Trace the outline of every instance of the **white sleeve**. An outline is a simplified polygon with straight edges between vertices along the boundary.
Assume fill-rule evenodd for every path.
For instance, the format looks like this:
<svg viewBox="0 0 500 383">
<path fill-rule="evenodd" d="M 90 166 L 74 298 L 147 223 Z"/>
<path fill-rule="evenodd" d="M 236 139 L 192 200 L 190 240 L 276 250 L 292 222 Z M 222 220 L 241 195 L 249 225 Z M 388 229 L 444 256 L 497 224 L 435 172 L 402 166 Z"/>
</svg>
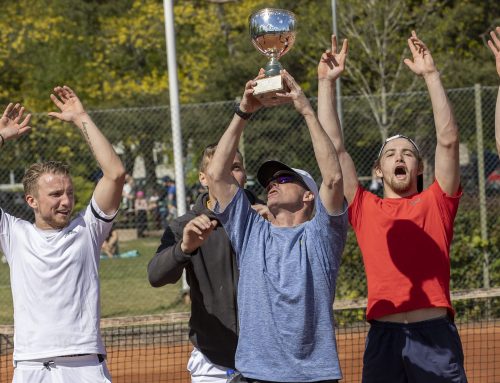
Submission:
<svg viewBox="0 0 500 383">
<path fill-rule="evenodd" d="M 92 232 L 95 239 L 99 246 L 101 245 L 108 235 L 113 224 L 113 220 L 114 220 L 119 210 L 110 215 L 106 214 L 100 209 L 93 195 L 89 204 L 84 212 L 84 220 L 89 223 L 89 226 Z"/>
<path fill-rule="evenodd" d="M 6 258 L 8 263 L 10 264 L 12 255 L 11 246 L 11 231 L 16 221 L 19 221 L 20 219 L 11 215 L 7 213 L 2 209 L 0 209 L 0 247 Z"/>
</svg>

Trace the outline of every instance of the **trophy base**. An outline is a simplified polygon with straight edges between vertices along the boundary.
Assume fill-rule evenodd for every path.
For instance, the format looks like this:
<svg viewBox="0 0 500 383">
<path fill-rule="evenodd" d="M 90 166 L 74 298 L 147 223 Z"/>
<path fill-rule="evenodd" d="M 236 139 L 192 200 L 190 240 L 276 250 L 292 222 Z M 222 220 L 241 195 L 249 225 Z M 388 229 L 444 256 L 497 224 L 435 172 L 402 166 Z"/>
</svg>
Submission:
<svg viewBox="0 0 500 383">
<path fill-rule="evenodd" d="M 281 75 L 274 75 L 276 76 L 267 77 L 262 79 L 256 80 L 256 84 L 253 95 L 257 98 L 262 105 L 267 106 L 274 106 L 289 103 L 292 101 L 287 98 L 283 98 L 276 95 L 276 93 L 286 93 L 289 89 L 283 81 Z"/>
</svg>

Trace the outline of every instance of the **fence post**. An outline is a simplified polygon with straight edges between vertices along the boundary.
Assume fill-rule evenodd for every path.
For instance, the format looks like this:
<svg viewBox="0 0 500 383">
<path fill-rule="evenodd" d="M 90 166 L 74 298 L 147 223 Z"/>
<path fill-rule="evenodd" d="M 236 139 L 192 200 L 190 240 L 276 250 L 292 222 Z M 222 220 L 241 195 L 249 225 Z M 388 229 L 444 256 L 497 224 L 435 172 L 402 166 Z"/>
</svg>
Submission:
<svg viewBox="0 0 500 383">
<path fill-rule="evenodd" d="M 480 217 L 481 240 L 484 244 L 488 240 L 486 200 L 485 189 L 485 179 L 484 156 L 483 133 L 482 107 L 481 92 L 481 88 L 480 84 L 475 84 L 474 88 L 475 94 L 475 107 L 476 127 L 477 149 L 478 182 Z M 489 255 L 486 249 L 483 249 L 483 288 L 490 288 L 489 265 Z"/>
<path fill-rule="evenodd" d="M 173 4 L 172 0 L 164 0 L 163 4 L 165 23 L 166 46 L 167 52 L 170 104 L 172 132 L 172 140 L 174 156 L 175 177 L 176 191 L 176 201 L 177 215 L 180 216 L 186 214 L 186 196 L 185 189 L 182 144 L 182 137 L 180 115 L 180 110 L 177 71 L 174 19 Z M 184 298 L 189 290 L 189 288 L 186 277 L 186 271 L 184 270 L 182 276 L 182 294 Z"/>
</svg>

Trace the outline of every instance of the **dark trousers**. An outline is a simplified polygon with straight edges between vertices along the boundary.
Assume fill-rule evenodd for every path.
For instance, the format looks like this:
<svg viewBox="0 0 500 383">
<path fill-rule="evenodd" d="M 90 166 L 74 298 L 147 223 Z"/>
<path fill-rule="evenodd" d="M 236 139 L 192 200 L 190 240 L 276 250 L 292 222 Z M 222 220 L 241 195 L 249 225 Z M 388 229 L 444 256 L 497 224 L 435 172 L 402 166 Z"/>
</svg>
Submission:
<svg viewBox="0 0 500 383">
<path fill-rule="evenodd" d="M 446 317 L 419 322 L 406 324 L 374 321 L 370 322 L 371 326 L 367 337 L 363 363 L 364 363 L 362 383 L 467 383 L 464 367 L 464 360 L 462 346 L 455 324 L 449 318 Z"/>
</svg>

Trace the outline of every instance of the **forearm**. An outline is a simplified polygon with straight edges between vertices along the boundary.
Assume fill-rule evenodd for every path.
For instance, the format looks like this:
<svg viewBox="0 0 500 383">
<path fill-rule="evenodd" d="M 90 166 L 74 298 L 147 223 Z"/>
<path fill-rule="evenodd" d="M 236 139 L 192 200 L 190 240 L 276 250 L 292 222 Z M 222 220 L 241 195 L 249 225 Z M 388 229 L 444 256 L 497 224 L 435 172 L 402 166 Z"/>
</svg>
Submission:
<svg viewBox="0 0 500 383">
<path fill-rule="evenodd" d="M 216 150 L 208 168 L 209 178 L 211 180 L 210 187 L 222 210 L 225 208 L 238 189 L 238 186 L 231 173 L 231 169 L 234 158 L 236 154 L 240 138 L 247 121 L 235 114 L 233 119 L 219 141 Z"/>
<path fill-rule="evenodd" d="M 320 172 L 324 180 L 327 179 L 342 179 L 342 174 L 336 151 L 334 146 L 314 113 L 311 110 L 311 113 L 304 114 L 304 118 L 308 127 L 311 137 L 313 148 Z"/>
<path fill-rule="evenodd" d="M 442 84 L 439 73 L 437 71 L 425 76 L 424 77 L 428 90 L 432 105 L 434 117 L 437 141 L 438 145 L 446 147 L 453 145 L 458 145 L 458 130 L 451 106 L 445 90 Z"/>
<path fill-rule="evenodd" d="M 235 114 L 230 124 L 222 136 L 218 143 L 217 148 L 212 160 L 212 167 L 214 179 L 221 179 L 225 178 L 231 173 L 230 171 L 233 160 L 236 154 L 240 138 L 247 121 Z"/>
<path fill-rule="evenodd" d="M 434 175 L 442 190 L 449 195 L 453 195 L 457 192 L 460 182 L 459 155 L 459 150 L 458 129 L 453 114 L 451 106 L 437 71 L 425 77 L 433 108 L 437 142 L 435 154 Z"/>
<path fill-rule="evenodd" d="M 180 243 L 175 244 L 166 248 L 156 254 L 151 260 L 148 265 L 148 277 L 150 284 L 154 287 L 160 287 L 169 284 L 175 284 L 181 277 L 185 266 L 188 262 L 188 255 L 183 253 L 180 248 Z"/>
<path fill-rule="evenodd" d="M 336 107 L 336 83 L 326 79 L 320 79 L 318 82 L 318 118 L 322 126 L 335 147 L 338 153 L 345 151 L 340 122 Z"/>
<path fill-rule="evenodd" d="M 330 214 L 338 214 L 342 209 L 344 197 L 342 172 L 337 154 L 334 146 L 313 112 L 304 115 L 305 120 L 310 132 L 313 148 L 320 172 L 322 176 L 322 184 L 320 188 L 320 195 L 322 203 Z"/>
<path fill-rule="evenodd" d="M 93 155 L 103 172 L 103 176 L 110 179 L 115 180 L 124 176 L 125 170 L 119 157 L 108 140 L 97 127 L 87 113 L 79 115 L 74 121 L 75 124 L 80 130 L 90 148 Z"/>
<path fill-rule="evenodd" d="M 344 189 L 344 193 L 349 203 L 352 201 L 356 192 L 358 185 L 356 169 L 352 160 L 345 148 L 343 139 L 343 135 L 336 107 L 336 89 L 335 84 L 328 80 L 319 80 L 318 85 L 318 118 L 323 128 L 335 147 L 342 171 Z"/>
</svg>

